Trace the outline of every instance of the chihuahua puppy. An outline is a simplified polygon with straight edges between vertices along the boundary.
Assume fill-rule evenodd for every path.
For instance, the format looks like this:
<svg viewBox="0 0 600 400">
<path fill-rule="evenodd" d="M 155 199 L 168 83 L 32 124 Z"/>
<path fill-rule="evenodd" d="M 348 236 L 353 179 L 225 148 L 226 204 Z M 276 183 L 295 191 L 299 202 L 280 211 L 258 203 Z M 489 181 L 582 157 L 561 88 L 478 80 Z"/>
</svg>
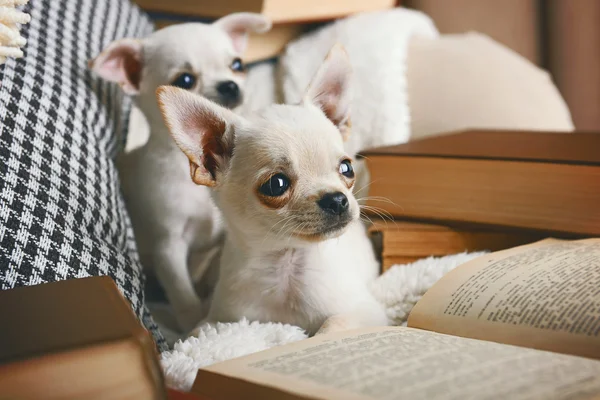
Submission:
<svg viewBox="0 0 600 400">
<path fill-rule="evenodd" d="M 236 321 L 244 317 L 251 320 L 283 322 L 300 326 L 310 334 L 373 325 L 386 325 L 387 321 L 383 308 L 371 295 L 367 285 L 378 275 L 378 265 L 364 227 L 359 220 L 359 206 L 352 193 L 355 178 L 350 155 L 344 151 L 343 138 L 350 134 L 350 64 L 342 47 L 334 47 L 316 74 L 301 103 L 297 105 L 272 105 L 244 116 L 232 112 L 209 100 L 177 88 L 161 87 L 157 92 L 161 110 L 174 140 L 189 160 L 189 173 L 196 184 L 211 187 L 213 199 L 222 213 L 227 231 L 217 283 L 207 321 Z"/>
<path fill-rule="evenodd" d="M 155 92 L 160 85 L 172 85 L 190 93 L 201 95 L 227 108 L 235 108 L 243 102 L 245 70 L 241 57 L 245 50 L 249 32 L 265 32 L 270 29 L 271 23 L 260 14 L 236 13 L 222 18 L 211 24 L 195 23 L 175 25 L 160 30 L 143 39 L 123 39 L 113 42 L 98 56 L 90 62 L 91 69 L 105 80 L 118 83 L 126 94 L 132 95 L 137 106 L 143 113 L 151 130 L 146 145 L 120 157 L 118 164 L 124 196 L 129 210 L 142 264 L 153 275 L 157 277 L 172 307 L 180 328 L 187 332 L 207 313 L 207 301 L 203 303 L 201 297 L 208 299 L 210 289 L 214 284 L 219 252 L 223 243 L 223 231 L 218 210 L 214 207 L 207 188 L 196 186 L 189 178 L 188 162 L 171 138 L 158 109 Z M 205 283 L 206 293 L 198 295 L 191 278 L 190 271 L 199 277 L 208 277 Z"/>
</svg>

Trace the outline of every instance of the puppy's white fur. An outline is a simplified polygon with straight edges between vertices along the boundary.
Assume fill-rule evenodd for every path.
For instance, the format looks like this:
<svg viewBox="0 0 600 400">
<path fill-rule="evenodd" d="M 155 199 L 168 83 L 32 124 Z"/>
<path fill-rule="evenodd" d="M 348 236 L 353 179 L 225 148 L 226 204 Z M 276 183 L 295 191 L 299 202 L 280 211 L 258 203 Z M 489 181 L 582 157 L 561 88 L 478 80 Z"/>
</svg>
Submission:
<svg viewBox="0 0 600 400">
<path fill-rule="evenodd" d="M 134 96 L 136 105 L 144 114 L 150 128 L 150 134 L 146 145 L 120 157 L 118 164 L 124 196 L 130 213 L 140 256 L 143 266 L 156 275 L 164 289 L 181 328 L 187 331 L 197 324 L 207 311 L 207 302 L 203 304 L 194 287 L 189 271 L 205 279 L 203 287 L 209 291 L 214 282 L 223 238 L 223 230 L 218 211 L 213 205 L 207 188 L 198 186 L 190 181 L 188 161 L 172 140 L 160 114 L 155 93 L 158 86 L 170 84 L 183 72 L 191 73 L 197 80 L 190 91 L 218 101 L 217 84 L 224 81 L 234 81 L 242 90 L 245 75 L 230 68 L 232 61 L 243 54 L 249 31 L 262 32 L 270 30 L 270 22 L 258 14 L 239 13 L 227 16 L 211 24 L 193 23 L 176 25 L 162 29 L 143 39 L 122 39 L 112 43 L 89 64 L 92 70 L 106 80 L 119 83 L 125 93 Z"/>
<path fill-rule="evenodd" d="M 300 105 L 272 105 L 244 117 L 233 113 L 203 98 L 175 88 L 164 87 L 158 90 L 159 101 L 173 138 L 189 159 L 192 178 L 196 183 L 211 186 L 214 200 L 222 212 L 227 228 L 227 235 L 220 265 L 220 274 L 208 317 L 208 321 L 236 321 L 243 317 L 253 320 L 285 322 L 299 326 L 312 333 L 370 325 L 385 325 L 387 319 L 381 306 L 371 295 L 368 285 L 379 273 L 371 244 L 359 219 L 359 206 L 352 194 L 352 180 L 340 173 L 340 162 L 350 156 L 344 150 L 343 138 L 350 132 L 350 67 L 343 48 L 334 47 L 314 78 Z M 343 193 L 349 201 L 348 212 L 335 217 L 327 216 L 317 203 L 326 193 Z M 291 187 L 281 196 L 264 196 L 259 188 L 277 172 L 289 177 Z"/>
</svg>

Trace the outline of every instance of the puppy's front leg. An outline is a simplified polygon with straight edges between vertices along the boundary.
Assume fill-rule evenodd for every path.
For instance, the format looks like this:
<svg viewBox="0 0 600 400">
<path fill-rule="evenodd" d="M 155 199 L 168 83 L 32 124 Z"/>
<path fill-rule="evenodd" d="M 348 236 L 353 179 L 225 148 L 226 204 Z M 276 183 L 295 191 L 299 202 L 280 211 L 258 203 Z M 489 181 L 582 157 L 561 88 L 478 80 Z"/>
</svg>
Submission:
<svg viewBox="0 0 600 400">
<path fill-rule="evenodd" d="M 196 293 L 188 269 L 188 265 L 187 261 L 189 248 L 187 244 L 181 240 L 171 239 L 162 241 L 156 248 L 155 261 L 155 271 L 160 282 L 172 307 L 179 325 L 182 330 L 186 332 L 193 328 L 202 317 L 202 312 L 201 301 L 199 297 Z"/>
<path fill-rule="evenodd" d="M 371 326 L 385 326 L 389 325 L 389 321 L 382 306 L 378 302 L 373 299 L 368 301 L 361 302 L 349 312 L 335 315 L 328 318 L 317 332 L 316 335 L 354 329 Z"/>
</svg>

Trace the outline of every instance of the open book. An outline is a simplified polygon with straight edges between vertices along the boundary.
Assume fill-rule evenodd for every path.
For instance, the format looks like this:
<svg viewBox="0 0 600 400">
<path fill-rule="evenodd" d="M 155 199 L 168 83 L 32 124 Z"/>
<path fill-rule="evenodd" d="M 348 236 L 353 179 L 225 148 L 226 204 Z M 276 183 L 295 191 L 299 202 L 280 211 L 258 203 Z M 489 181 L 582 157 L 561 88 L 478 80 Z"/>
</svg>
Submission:
<svg viewBox="0 0 600 400">
<path fill-rule="evenodd" d="M 471 261 L 450 272 L 432 287 L 416 305 L 410 315 L 407 327 L 380 327 L 323 335 L 213 365 L 199 370 L 192 392 L 214 399 L 333 399 L 337 400 L 406 399 L 600 399 L 600 239 L 569 241 L 549 239 L 540 242 L 490 254 Z"/>
</svg>

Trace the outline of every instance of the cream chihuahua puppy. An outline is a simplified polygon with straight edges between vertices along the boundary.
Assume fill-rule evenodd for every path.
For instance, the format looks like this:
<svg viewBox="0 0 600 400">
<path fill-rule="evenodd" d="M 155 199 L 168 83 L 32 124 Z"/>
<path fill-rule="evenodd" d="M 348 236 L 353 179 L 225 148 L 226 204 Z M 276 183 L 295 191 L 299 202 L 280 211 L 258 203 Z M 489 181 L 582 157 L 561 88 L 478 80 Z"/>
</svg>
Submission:
<svg viewBox="0 0 600 400">
<path fill-rule="evenodd" d="M 248 32 L 264 32 L 270 29 L 270 22 L 259 14 L 237 13 L 222 18 L 211 24 L 196 23 L 175 25 L 160 30 L 143 39 L 124 39 L 113 42 L 89 64 L 92 70 L 107 81 L 117 82 L 126 94 L 132 95 L 136 104 L 145 116 L 150 128 L 150 133 L 147 144 L 121 157 L 118 164 L 124 195 L 132 221 L 141 261 L 144 267 L 157 277 L 167 296 L 181 329 L 187 331 L 196 325 L 207 312 L 207 304 L 198 296 L 189 271 L 208 280 L 204 286 L 209 292 L 218 266 L 218 256 L 223 240 L 223 231 L 218 212 L 213 205 L 207 188 L 196 186 L 189 178 L 189 168 L 187 160 L 172 140 L 161 116 L 156 99 L 156 88 L 162 85 L 172 85 L 210 99 L 228 108 L 239 106 L 243 100 L 244 66 L 240 58 L 246 48 Z M 205 300 L 210 297 L 205 293 Z"/>
<path fill-rule="evenodd" d="M 359 206 L 352 193 L 355 178 L 351 158 L 344 150 L 343 138 L 350 133 L 350 66 L 342 47 L 334 47 L 315 76 L 300 105 L 272 105 L 243 117 L 199 96 L 174 87 L 161 87 L 157 92 L 160 106 L 174 140 L 189 160 L 189 173 L 196 184 L 211 187 L 214 200 L 224 217 L 227 233 L 219 271 L 220 273 L 207 321 L 236 321 L 244 317 L 251 320 L 283 322 L 300 326 L 310 334 L 371 325 L 386 325 L 387 321 L 383 308 L 371 295 L 367 284 L 378 275 L 378 266 L 371 244 L 359 219 Z"/>
</svg>

